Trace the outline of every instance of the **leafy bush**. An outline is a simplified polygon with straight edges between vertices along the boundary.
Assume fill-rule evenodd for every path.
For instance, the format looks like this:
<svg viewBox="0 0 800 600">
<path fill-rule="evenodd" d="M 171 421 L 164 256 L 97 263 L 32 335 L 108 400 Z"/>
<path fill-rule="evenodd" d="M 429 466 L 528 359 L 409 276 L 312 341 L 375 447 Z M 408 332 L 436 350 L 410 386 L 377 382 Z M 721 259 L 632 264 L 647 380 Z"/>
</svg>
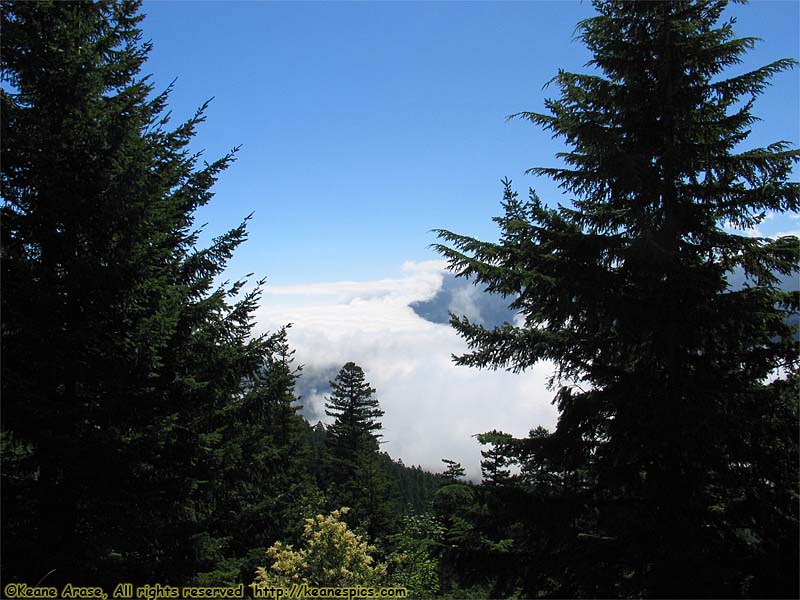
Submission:
<svg viewBox="0 0 800 600">
<path fill-rule="evenodd" d="M 267 555 L 272 561 L 271 566 L 257 568 L 253 588 L 278 587 L 290 587 L 294 584 L 305 584 L 318 587 L 377 586 L 386 582 L 386 565 L 376 562 L 371 555 L 377 550 L 349 528 L 340 518 L 350 509 L 334 510 L 329 516 L 318 515 L 312 519 L 307 519 L 304 531 L 304 547 L 296 551 L 292 546 L 277 542 L 267 550 Z"/>
</svg>

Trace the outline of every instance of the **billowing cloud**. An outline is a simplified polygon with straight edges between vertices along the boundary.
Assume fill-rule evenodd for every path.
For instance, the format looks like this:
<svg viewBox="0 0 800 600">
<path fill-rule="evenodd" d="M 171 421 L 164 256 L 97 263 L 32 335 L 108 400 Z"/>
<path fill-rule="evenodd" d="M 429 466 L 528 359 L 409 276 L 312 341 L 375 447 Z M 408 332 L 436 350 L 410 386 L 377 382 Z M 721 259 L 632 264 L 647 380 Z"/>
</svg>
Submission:
<svg viewBox="0 0 800 600">
<path fill-rule="evenodd" d="M 273 329 L 290 322 L 289 341 L 305 371 L 297 389 L 304 395 L 305 413 L 310 419 L 323 418 L 327 381 L 349 360 L 362 366 L 384 410 L 383 429 L 385 448 L 393 457 L 436 471 L 441 470 L 441 458 L 449 458 L 462 462 L 473 479 L 479 476 L 480 449 L 473 435 L 496 428 L 522 437 L 539 424 L 552 429 L 556 420 L 556 410 L 550 403 L 553 394 L 546 389 L 546 380 L 552 372 L 552 365 L 541 364 L 522 374 L 455 367 L 450 356 L 466 351 L 464 341 L 437 316 L 445 303 L 452 312 L 465 312 L 472 318 L 491 324 L 514 317 L 498 300 L 445 273 L 443 261 L 404 264 L 404 277 L 366 282 L 336 282 L 294 286 L 266 287 L 257 316 L 260 329 Z"/>
</svg>

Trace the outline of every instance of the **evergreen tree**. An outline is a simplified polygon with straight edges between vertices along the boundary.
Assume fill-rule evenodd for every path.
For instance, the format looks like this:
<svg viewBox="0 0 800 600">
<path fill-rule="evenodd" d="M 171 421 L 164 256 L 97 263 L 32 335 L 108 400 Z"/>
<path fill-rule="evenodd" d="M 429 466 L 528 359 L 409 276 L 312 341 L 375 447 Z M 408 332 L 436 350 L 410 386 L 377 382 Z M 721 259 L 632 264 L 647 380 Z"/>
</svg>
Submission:
<svg viewBox="0 0 800 600">
<path fill-rule="evenodd" d="M 314 475 L 318 486 L 323 490 L 329 488 L 329 480 L 328 465 L 329 461 L 327 451 L 327 441 L 328 435 L 327 428 L 320 420 L 313 427 L 309 425 L 313 459 L 312 462 L 312 471 Z"/>
<path fill-rule="evenodd" d="M 215 283 L 235 249 L 246 237 L 244 224 L 216 238 L 208 248 L 198 248 L 193 212 L 212 198 L 211 188 L 234 154 L 206 164 L 187 148 L 203 118 L 203 108 L 175 129 L 168 129 L 167 91 L 153 97 L 151 84 L 139 75 L 151 46 L 141 38 L 138 1 L 104 2 L 2 2 L 2 23 L 2 323 L 3 581 L 62 583 L 109 585 L 120 581 L 181 583 L 216 559 L 221 543 L 206 531 L 217 496 L 214 482 L 220 475 L 221 431 L 231 404 L 242 400 L 242 382 L 256 371 L 270 351 L 265 339 L 251 336 L 251 315 L 258 299 L 258 288 L 243 294 L 242 282 L 218 287 Z"/>
<path fill-rule="evenodd" d="M 488 446 L 486 450 L 481 451 L 482 460 L 481 467 L 483 479 L 481 485 L 491 487 L 502 486 L 510 483 L 512 479 L 509 466 L 512 462 L 507 447 L 513 436 L 509 434 L 494 430 L 476 436 L 481 445 Z"/>
<path fill-rule="evenodd" d="M 774 75 L 793 66 L 794 60 L 779 60 L 750 72 L 724 77 L 724 69 L 739 62 L 755 40 L 734 38 L 732 21 L 720 21 L 726 2 L 702 0 L 690 2 L 595 2 L 598 15 L 579 24 L 580 36 L 592 52 L 595 74 L 558 73 L 559 98 L 547 101 L 548 114 L 518 114 L 564 139 L 571 149 L 559 154 L 564 166 L 532 169 L 533 173 L 552 177 L 572 198 L 571 206 L 547 207 L 532 191 L 528 202 L 521 201 L 506 180 L 500 242 L 488 243 L 442 230 L 439 249 L 457 275 L 473 277 L 490 291 L 512 297 L 511 307 L 524 315 L 524 325 L 487 329 L 457 316 L 451 322 L 470 346 L 458 364 L 520 371 L 545 358 L 555 363 L 559 422 L 554 434 L 528 440 L 529 462 L 558 467 L 563 485 L 554 487 L 560 511 L 526 516 L 530 536 L 551 536 L 524 583 L 527 594 L 670 596 L 798 596 L 798 347 L 786 317 L 798 308 L 798 294 L 778 290 L 776 274 L 786 276 L 798 270 L 798 241 L 796 237 L 752 238 L 727 228 L 756 226 L 766 214 L 799 210 L 798 184 L 788 180 L 799 153 L 785 142 L 741 151 L 754 119 L 753 103 Z M 747 284 L 739 290 L 727 284 L 737 269 L 746 273 Z"/>
<path fill-rule="evenodd" d="M 301 520 L 319 512 L 321 499 L 314 481 L 312 465 L 313 455 L 311 432 L 301 413 L 302 405 L 298 402 L 294 392 L 294 385 L 300 370 L 292 367 L 293 351 L 289 349 L 285 328 L 272 337 L 273 345 L 262 370 L 258 373 L 254 386 L 249 395 L 263 411 L 259 419 L 262 431 L 262 445 L 270 450 L 269 460 L 254 471 L 261 470 L 266 477 L 265 485 L 260 487 L 261 503 L 269 502 L 269 509 L 261 512 L 269 515 L 274 532 L 269 542 L 279 539 L 300 541 L 303 531 Z"/>
<path fill-rule="evenodd" d="M 336 419 L 327 431 L 327 446 L 330 465 L 330 499 L 333 505 L 346 506 L 352 509 L 351 520 L 365 527 L 371 538 L 388 530 L 393 510 L 389 505 L 389 477 L 379 457 L 379 441 L 381 425 L 378 419 L 384 414 L 374 396 L 375 390 L 366 382 L 363 370 L 352 361 L 344 365 L 331 385 L 332 392 L 326 403 L 326 414 Z"/>
<path fill-rule="evenodd" d="M 449 459 L 442 459 L 442 462 L 446 464 L 447 466 L 442 476 L 447 483 L 455 483 L 462 479 L 465 475 L 465 471 L 460 463 Z"/>
<path fill-rule="evenodd" d="M 326 402 L 326 414 L 336 419 L 327 431 L 327 446 L 333 463 L 332 468 L 338 480 L 353 480 L 361 455 L 372 454 L 378 451 L 380 434 L 375 433 L 382 428 L 378 420 L 383 414 L 377 399 L 373 395 L 376 391 L 366 382 L 363 370 L 356 363 L 349 362 L 342 367 L 334 381 L 330 382 L 332 391 Z"/>
<path fill-rule="evenodd" d="M 260 565 L 266 548 L 280 539 L 293 543 L 301 541 L 303 519 L 315 515 L 322 506 L 322 499 L 313 477 L 311 431 L 300 413 L 302 406 L 297 403 L 293 388 L 300 369 L 292 367 L 293 353 L 288 347 L 287 332 L 284 328 L 264 339 L 268 350 L 265 363 L 249 381 L 246 393 L 228 407 L 221 422 L 220 475 L 215 481 L 215 509 L 209 521 L 209 537 L 221 540 L 218 560 L 208 562 L 210 570 L 201 574 L 195 582 L 204 585 L 249 582 L 255 569 Z"/>
<path fill-rule="evenodd" d="M 342 367 L 334 381 L 330 382 L 332 392 L 326 403 L 326 414 L 336 419 L 335 424 L 330 427 L 329 432 L 331 447 L 342 448 L 342 455 L 347 451 L 356 452 L 362 444 L 372 445 L 377 451 L 379 434 L 374 433 L 383 427 L 378 420 L 384 413 L 379 407 L 378 400 L 373 397 L 376 390 L 366 382 L 363 370 L 353 362 L 348 362 Z"/>
</svg>

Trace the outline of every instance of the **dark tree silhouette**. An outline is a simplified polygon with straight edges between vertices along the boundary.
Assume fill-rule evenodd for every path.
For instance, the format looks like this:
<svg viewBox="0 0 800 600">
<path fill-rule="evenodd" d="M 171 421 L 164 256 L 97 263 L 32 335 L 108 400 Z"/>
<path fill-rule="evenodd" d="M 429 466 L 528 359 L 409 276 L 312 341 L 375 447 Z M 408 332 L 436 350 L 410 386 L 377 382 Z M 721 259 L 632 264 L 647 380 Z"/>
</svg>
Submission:
<svg viewBox="0 0 800 600">
<path fill-rule="evenodd" d="M 783 59 L 750 72 L 724 77 L 726 68 L 739 62 L 755 40 L 735 38 L 731 21 L 719 22 L 726 2 L 595 2 L 598 15 L 579 24 L 580 37 L 593 53 L 593 74 L 558 73 L 554 80 L 561 95 L 545 103 L 549 112 L 516 114 L 562 137 L 570 148 L 559 155 L 563 166 L 534 168 L 531 172 L 553 178 L 573 199 L 570 206 L 548 207 L 532 192 L 529 202 L 521 201 L 506 180 L 500 242 L 489 243 L 442 230 L 438 248 L 458 275 L 474 278 L 492 292 L 513 297 L 511 307 L 524 315 L 524 325 L 488 329 L 458 317 L 451 320 L 471 350 L 457 359 L 458 364 L 521 371 L 543 359 L 555 362 L 559 425 L 552 436 L 528 441 L 528 448 L 562 473 L 562 500 L 549 518 L 560 517 L 561 528 L 543 547 L 549 554 L 528 572 L 527 593 L 656 596 L 743 595 L 796 596 L 798 588 L 798 348 L 786 318 L 797 309 L 798 295 L 779 290 L 776 275 L 786 276 L 798 269 L 798 241 L 796 237 L 754 238 L 728 229 L 754 227 L 767 213 L 798 210 L 798 184 L 788 180 L 799 153 L 784 141 L 762 148 L 742 149 L 754 120 L 753 103 L 774 75 L 795 65 Z M 737 268 L 747 273 L 747 286 L 735 290 L 727 282 Z M 552 529 L 542 520 L 537 535 Z"/>
</svg>

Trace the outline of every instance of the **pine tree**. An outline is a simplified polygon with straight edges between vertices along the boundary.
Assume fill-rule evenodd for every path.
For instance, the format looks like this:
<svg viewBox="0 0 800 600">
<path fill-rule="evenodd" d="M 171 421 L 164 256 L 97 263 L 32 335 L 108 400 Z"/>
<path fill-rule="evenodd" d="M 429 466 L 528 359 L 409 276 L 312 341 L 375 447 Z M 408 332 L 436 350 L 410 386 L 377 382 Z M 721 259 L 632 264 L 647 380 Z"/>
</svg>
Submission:
<svg viewBox="0 0 800 600">
<path fill-rule="evenodd" d="M 365 452 L 377 452 L 379 435 L 375 433 L 382 428 L 378 420 L 384 413 L 379 407 L 378 400 L 373 396 L 376 390 L 366 382 L 363 370 L 353 362 L 349 362 L 342 367 L 334 381 L 330 382 L 332 392 L 326 403 L 326 415 L 334 417 L 335 421 L 328 430 L 327 444 L 331 453 L 340 467 L 353 473 L 358 456 Z"/>
<path fill-rule="evenodd" d="M 203 118 L 203 107 L 187 121 L 170 130 L 166 110 L 169 90 L 157 95 L 140 72 L 150 49 L 137 26 L 141 18 L 138 2 L 2 2 L 2 321 L 3 581 L 62 583 L 101 585 L 122 581 L 180 583 L 215 561 L 221 541 L 208 536 L 206 524 L 215 504 L 215 479 L 221 475 L 220 434 L 229 407 L 243 396 L 242 382 L 253 375 L 269 352 L 264 338 L 251 336 L 252 314 L 258 300 L 258 288 L 243 293 L 243 282 L 219 286 L 214 283 L 246 234 L 244 224 L 216 238 L 208 248 L 198 248 L 193 212 L 211 199 L 214 181 L 233 159 L 233 153 L 206 164 L 187 148 Z"/>
<path fill-rule="evenodd" d="M 481 450 L 482 462 L 481 460 L 482 486 L 493 487 L 508 485 L 513 479 L 509 467 L 512 463 L 507 447 L 508 443 L 513 439 L 511 435 L 503 432 L 494 430 L 476 436 L 480 444 L 488 449 Z"/>
<path fill-rule="evenodd" d="M 448 465 L 442 475 L 443 479 L 448 483 L 456 483 L 464 477 L 465 477 L 465 471 L 460 463 L 449 459 L 442 459 L 442 462 Z"/>
<path fill-rule="evenodd" d="M 268 351 L 265 363 L 246 383 L 246 393 L 226 409 L 220 431 L 220 475 L 215 480 L 215 509 L 208 522 L 209 536 L 223 541 L 218 547 L 223 560 L 209 562 L 209 570 L 198 576 L 195 583 L 209 586 L 249 582 L 254 571 L 261 563 L 266 548 L 280 539 L 293 543 L 301 541 L 303 519 L 315 515 L 322 506 L 322 499 L 313 476 L 311 432 L 300 412 L 301 408 L 293 391 L 300 369 L 293 367 L 293 353 L 288 346 L 287 329 L 284 328 L 264 339 Z"/>
<path fill-rule="evenodd" d="M 370 387 L 361 368 L 351 361 L 344 365 L 331 385 L 332 392 L 326 403 L 326 414 L 336 419 L 327 431 L 327 446 L 330 463 L 331 500 L 333 505 L 352 507 L 351 520 L 364 526 L 371 538 L 387 531 L 393 510 L 389 507 L 390 485 L 389 475 L 384 468 L 379 453 L 379 442 L 381 425 L 378 420 L 384 413 L 374 395 L 375 389 Z"/>
<path fill-rule="evenodd" d="M 560 470 L 561 510 L 547 516 L 562 523 L 558 533 L 533 514 L 537 535 L 549 535 L 548 552 L 524 584 L 528 594 L 671 596 L 798 595 L 798 347 L 786 317 L 798 309 L 798 294 L 778 290 L 776 278 L 798 271 L 798 241 L 796 237 L 752 238 L 730 229 L 756 226 L 767 212 L 781 213 L 800 209 L 798 184 L 788 180 L 799 155 L 786 141 L 742 151 L 752 123 L 754 101 L 775 74 L 792 67 L 795 61 L 779 60 L 750 72 L 724 78 L 725 69 L 739 62 L 755 40 L 734 38 L 732 21 L 719 22 L 726 2 L 700 0 L 692 2 L 595 2 L 598 15 L 579 24 L 580 36 L 593 53 L 594 74 L 557 73 L 560 97 L 546 102 L 548 113 L 518 114 L 564 139 L 570 149 L 558 155 L 564 166 L 531 169 L 534 174 L 552 177 L 572 199 L 570 206 L 547 207 L 532 191 L 528 202 L 521 201 L 506 180 L 500 242 L 488 243 L 442 230 L 438 248 L 458 275 L 472 277 L 492 292 L 512 297 L 511 307 L 524 315 L 524 325 L 487 329 L 456 316 L 451 323 L 466 340 L 471 351 L 457 359 L 458 364 L 521 371 L 541 360 L 554 361 L 559 421 L 553 436 L 528 441 L 529 450 Z M 728 284 L 737 269 L 747 274 L 742 290 Z"/>
</svg>

